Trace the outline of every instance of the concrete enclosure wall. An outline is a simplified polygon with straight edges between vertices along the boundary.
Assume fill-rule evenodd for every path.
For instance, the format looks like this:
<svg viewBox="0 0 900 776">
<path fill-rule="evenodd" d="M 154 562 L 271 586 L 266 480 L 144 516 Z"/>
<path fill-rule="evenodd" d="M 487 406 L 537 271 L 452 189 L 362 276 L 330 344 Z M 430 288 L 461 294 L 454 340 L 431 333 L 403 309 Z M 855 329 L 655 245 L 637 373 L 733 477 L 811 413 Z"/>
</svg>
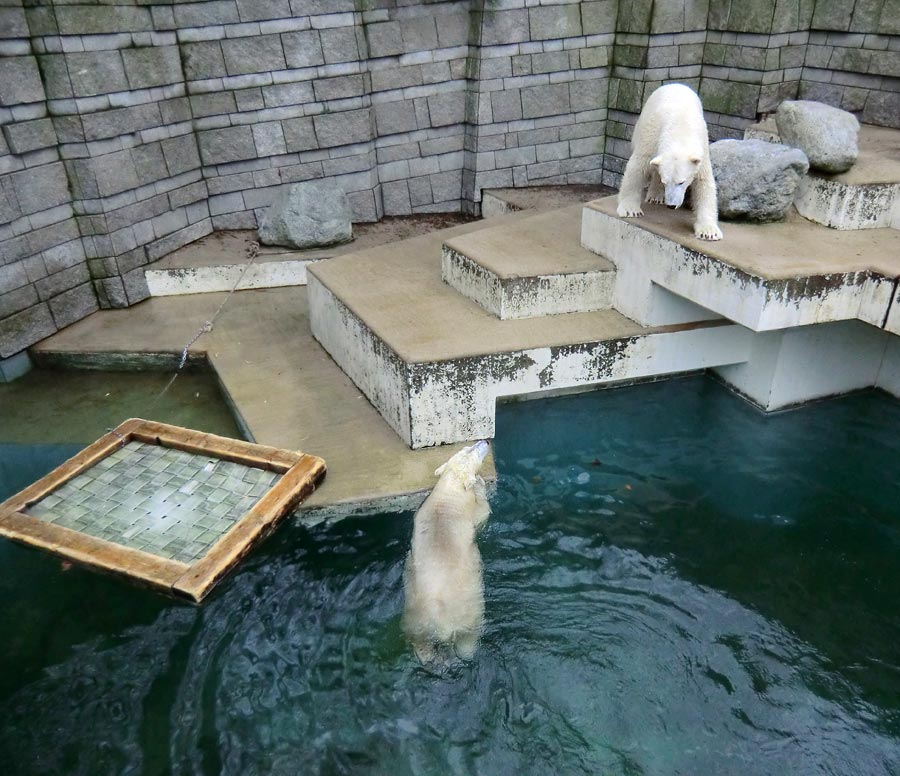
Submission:
<svg viewBox="0 0 900 776">
<path fill-rule="evenodd" d="M 0 359 L 6 358 L 98 308 L 132 305 L 148 296 L 143 266 L 214 229 L 252 228 L 280 184 L 320 177 L 332 178 L 348 192 L 357 221 L 375 220 L 384 215 L 477 209 L 483 188 L 600 181 L 616 185 L 627 154 L 631 129 L 647 93 L 664 81 L 683 80 L 700 89 L 715 137 L 732 135 L 787 97 L 811 97 L 857 111 L 865 122 L 900 125 L 900 3 L 896 0 L 668 0 L 592 0 L 542 3 L 535 0 L 454 0 L 406 3 L 401 0 L 208 0 L 201 2 L 134 0 L 4 0 L 0 10 Z"/>
</svg>

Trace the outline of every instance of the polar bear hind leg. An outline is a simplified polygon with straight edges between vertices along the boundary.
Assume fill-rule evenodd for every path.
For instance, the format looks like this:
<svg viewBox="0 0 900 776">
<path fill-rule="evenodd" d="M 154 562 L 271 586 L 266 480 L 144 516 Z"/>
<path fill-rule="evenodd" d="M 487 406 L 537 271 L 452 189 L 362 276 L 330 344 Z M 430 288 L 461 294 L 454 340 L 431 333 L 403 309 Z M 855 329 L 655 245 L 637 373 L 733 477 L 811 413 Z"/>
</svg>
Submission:
<svg viewBox="0 0 900 776">
<path fill-rule="evenodd" d="M 462 631 L 457 633 L 455 639 L 455 654 L 462 660 L 471 660 L 474 656 L 477 649 L 480 633 L 477 631 Z"/>
</svg>

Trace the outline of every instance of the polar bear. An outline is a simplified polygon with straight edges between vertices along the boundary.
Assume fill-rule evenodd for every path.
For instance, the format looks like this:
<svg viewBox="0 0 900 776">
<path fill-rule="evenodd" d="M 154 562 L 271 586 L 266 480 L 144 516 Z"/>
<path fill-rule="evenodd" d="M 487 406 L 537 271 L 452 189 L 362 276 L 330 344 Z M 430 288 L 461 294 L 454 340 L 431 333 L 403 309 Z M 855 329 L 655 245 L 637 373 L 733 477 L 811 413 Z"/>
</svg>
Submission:
<svg viewBox="0 0 900 776">
<path fill-rule="evenodd" d="M 462 449 L 434 472 L 441 479 L 415 515 L 413 535 L 404 575 L 405 600 L 402 624 L 419 660 L 424 664 L 449 662 L 454 656 L 468 660 L 474 655 L 483 625 L 484 605 L 481 557 L 475 539 L 476 530 L 485 522 L 490 513 L 483 479 L 477 474 L 489 449 L 486 441 Z"/>
<path fill-rule="evenodd" d="M 660 87 L 653 92 L 644 107 L 635 126 L 632 138 L 632 153 L 626 165 L 618 199 L 617 215 L 625 218 L 643 216 L 641 204 L 643 189 L 647 187 L 647 201 L 677 208 L 682 204 L 688 187 L 692 186 L 692 201 L 695 214 L 694 235 L 703 240 L 720 240 L 723 236 L 718 224 L 716 189 L 709 154 L 708 134 L 700 98 L 690 87 L 682 84 L 669 84 Z"/>
</svg>

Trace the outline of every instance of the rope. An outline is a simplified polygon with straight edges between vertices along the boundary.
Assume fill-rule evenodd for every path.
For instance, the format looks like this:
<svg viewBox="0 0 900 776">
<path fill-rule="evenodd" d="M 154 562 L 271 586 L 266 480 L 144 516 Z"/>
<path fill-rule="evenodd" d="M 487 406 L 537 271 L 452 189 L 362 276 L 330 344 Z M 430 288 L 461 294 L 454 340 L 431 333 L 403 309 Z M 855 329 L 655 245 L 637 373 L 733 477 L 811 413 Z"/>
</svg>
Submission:
<svg viewBox="0 0 900 776">
<path fill-rule="evenodd" d="M 246 261 L 238 277 L 211 317 L 202 324 L 183 348 L 179 362 L 175 372 L 170 379 L 151 404 L 150 409 L 155 408 L 174 383 L 186 364 L 191 346 L 202 336 L 213 331 L 215 322 L 221 312 L 242 281 L 248 270 L 259 254 L 260 244 L 252 240 L 246 248 Z"/>
</svg>

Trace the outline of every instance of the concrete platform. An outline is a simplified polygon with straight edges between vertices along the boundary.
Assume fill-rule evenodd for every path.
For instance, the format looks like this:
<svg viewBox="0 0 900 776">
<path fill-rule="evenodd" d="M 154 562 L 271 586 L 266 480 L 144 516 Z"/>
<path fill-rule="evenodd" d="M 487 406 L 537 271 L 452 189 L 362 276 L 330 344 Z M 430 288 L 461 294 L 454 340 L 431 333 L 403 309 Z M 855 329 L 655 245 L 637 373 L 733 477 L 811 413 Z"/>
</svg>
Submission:
<svg viewBox="0 0 900 776">
<path fill-rule="evenodd" d="M 719 242 L 700 241 L 692 235 L 692 211 L 647 205 L 643 219 L 620 219 L 616 214 L 615 196 L 591 202 L 583 211 L 582 244 L 609 259 L 618 267 L 614 307 L 643 325 L 661 325 L 708 316 L 708 312 L 660 302 L 658 289 L 665 289 L 680 298 L 759 332 L 825 322 L 858 319 L 882 329 L 890 311 L 900 270 L 900 232 L 892 229 L 871 229 L 860 231 L 836 231 L 819 226 L 791 212 L 786 221 L 762 225 L 723 222 L 724 239 Z"/>
<path fill-rule="evenodd" d="M 642 327 L 613 310 L 558 315 L 537 319 L 500 320 L 441 281 L 442 246 L 485 226 L 467 225 L 316 264 L 310 268 L 308 287 L 313 334 L 410 447 L 417 448 L 494 436 L 494 408 L 499 397 L 540 393 L 688 371 L 746 360 L 750 333 L 740 327 L 713 322 L 653 328 Z M 514 214 L 491 219 L 493 224 L 521 224 L 523 216 Z"/>
<path fill-rule="evenodd" d="M 579 237 L 582 205 L 574 205 L 564 209 L 539 214 L 514 222 L 480 230 L 448 239 L 442 248 L 442 278 L 452 287 L 502 320 L 606 309 L 611 307 L 616 269 L 612 263 L 581 246 Z"/>
<path fill-rule="evenodd" d="M 194 360 L 208 361 L 249 440 L 273 446 L 307 451 L 326 459 L 329 472 L 324 482 L 303 506 L 301 515 L 307 519 L 383 510 L 415 508 L 434 484 L 433 472 L 457 447 L 412 452 L 340 369 L 311 337 L 305 287 L 238 292 L 229 299 L 212 332 L 199 338 L 190 349 Z M 32 353 L 39 364 L 101 368 L 173 368 L 183 347 L 224 299 L 224 293 L 189 297 L 175 296 L 148 300 L 129 309 L 100 311 L 35 346 Z M 494 476 L 492 457 L 484 470 L 489 480 Z"/>
<path fill-rule="evenodd" d="M 354 240 L 350 243 L 318 249 L 295 250 L 274 246 L 259 246 L 257 258 L 247 267 L 248 251 L 256 239 L 256 230 L 242 230 L 215 232 L 175 251 L 145 268 L 145 275 L 151 296 L 165 296 L 230 291 L 238 282 L 238 290 L 306 285 L 306 267 L 313 262 L 357 251 L 472 220 L 469 216 L 457 214 L 435 214 L 385 218 L 376 223 L 354 224 Z"/>
<path fill-rule="evenodd" d="M 798 212 L 806 218 L 834 229 L 845 230 L 884 228 L 900 228 L 900 130 L 862 124 L 859 135 L 859 155 L 855 164 L 846 172 L 834 175 L 811 172 L 801 181 L 794 202 Z M 779 142 L 777 127 L 771 118 L 745 129 L 745 136 Z"/>
</svg>

